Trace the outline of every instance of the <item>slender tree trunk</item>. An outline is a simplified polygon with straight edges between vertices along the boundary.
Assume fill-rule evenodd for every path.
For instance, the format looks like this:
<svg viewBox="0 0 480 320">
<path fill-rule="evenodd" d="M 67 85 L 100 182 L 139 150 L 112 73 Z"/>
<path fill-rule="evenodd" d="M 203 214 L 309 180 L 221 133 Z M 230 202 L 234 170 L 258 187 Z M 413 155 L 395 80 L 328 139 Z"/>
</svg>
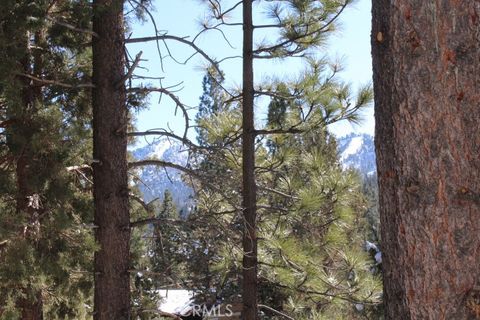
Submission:
<svg viewBox="0 0 480 320">
<path fill-rule="evenodd" d="M 243 0 L 243 66 L 243 135 L 242 133 L 243 181 L 242 189 L 243 197 L 243 214 L 244 218 L 243 247 L 244 252 L 243 261 L 243 319 L 250 320 L 257 319 L 257 247 L 256 224 L 256 197 L 255 166 L 254 99 L 253 51 L 252 0 Z"/>
<path fill-rule="evenodd" d="M 29 203 L 29 197 L 33 196 L 35 192 L 32 189 L 32 182 L 35 178 L 35 172 L 32 172 L 30 168 L 34 165 L 35 157 L 32 151 L 32 141 L 38 127 L 32 124 L 32 119 L 36 116 L 38 109 L 38 105 L 42 100 L 42 92 L 40 86 L 33 87 L 31 80 L 26 78 L 22 79 L 23 86 L 21 91 L 23 106 L 23 110 L 19 113 L 19 117 L 16 122 L 14 135 L 20 136 L 19 141 L 24 141 L 18 148 L 18 154 L 16 154 L 16 180 L 17 188 L 16 211 L 17 215 L 26 217 L 28 222 L 23 231 L 23 236 L 30 242 L 32 246 L 36 247 L 40 236 L 40 232 L 39 209 Z M 41 290 L 34 289 L 28 284 L 23 290 L 24 297 L 17 301 L 17 306 L 21 312 L 21 320 L 43 320 L 43 299 Z M 43 69 L 43 60 L 40 54 L 32 54 L 30 51 L 30 34 L 25 34 L 26 49 L 26 55 L 21 63 L 22 64 L 24 73 L 29 74 L 40 75 Z M 43 32 L 38 32 L 35 36 L 35 44 L 39 44 L 43 39 Z"/>
<path fill-rule="evenodd" d="M 437 0 L 433 1 L 403 0 L 374 0 L 373 5 L 373 28 L 372 33 L 376 126 L 376 140 L 384 262 L 384 281 L 387 319 L 480 319 L 480 272 L 480 160 L 479 156 L 480 136 L 478 129 L 480 117 L 480 5 L 478 1 Z"/>
<path fill-rule="evenodd" d="M 93 172 L 94 182 L 95 223 L 98 227 L 96 231 L 96 239 L 101 247 L 95 256 L 94 320 L 123 320 L 130 319 L 129 250 L 130 231 L 129 225 L 128 183 L 126 155 L 127 151 L 127 123 L 126 92 L 123 79 L 125 73 L 123 0 L 94 0 L 94 10 L 93 29 L 99 35 L 93 39 L 93 79 L 95 86 L 93 90 L 93 112 L 94 168 Z"/>
</svg>

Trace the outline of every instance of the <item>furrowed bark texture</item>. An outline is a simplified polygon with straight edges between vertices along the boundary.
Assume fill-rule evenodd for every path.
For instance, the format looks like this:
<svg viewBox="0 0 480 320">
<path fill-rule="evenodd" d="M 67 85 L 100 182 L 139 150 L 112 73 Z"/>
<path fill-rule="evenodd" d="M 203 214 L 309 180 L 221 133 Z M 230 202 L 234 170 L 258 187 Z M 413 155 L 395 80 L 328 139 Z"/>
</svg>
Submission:
<svg viewBox="0 0 480 320">
<path fill-rule="evenodd" d="M 242 135 L 243 179 L 242 191 L 243 195 L 243 213 L 244 217 L 243 246 L 244 253 L 243 260 L 243 277 L 242 281 L 243 291 L 242 295 L 243 299 L 243 319 L 248 320 L 253 320 L 257 319 L 257 246 L 256 223 L 256 199 L 255 164 L 255 141 L 254 118 L 254 94 L 253 53 L 252 54 L 253 43 L 252 0 L 244 0 L 243 3 L 243 131 Z"/>
<path fill-rule="evenodd" d="M 93 27 L 98 36 L 93 38 L 93 79 L 95 87 L 93 91 L 93 113 L 94 157 L 96 162 L 93 167 L 94 186 L 95 223 L 98 227 L 96 231 L 96 239 L 101 247 L 95 255 L 95 264 L 94 320 L 123 320 L 130 319 L 130 292 L 128 267 L 129 263 L 129 241 L 130 237 L 129 224 L 128 183 L 126 154 L 127 150 L 127 124 L 126 91 L 122 80 L 125 74 L 123 0 L 95 0 Z"/>
<path fill-rule="evenodd" d="M 384 262 L 384 284 L 387 319 L 480 319 L 479 289 L 480 243 L 480 135 L 478 131 L 480 120 L 480 1 L 439 0 L 426 1 L 410 0 L 374 0 L 373 5 L 372 38 L 375 98 L 376 140 Z"/>
</svg>

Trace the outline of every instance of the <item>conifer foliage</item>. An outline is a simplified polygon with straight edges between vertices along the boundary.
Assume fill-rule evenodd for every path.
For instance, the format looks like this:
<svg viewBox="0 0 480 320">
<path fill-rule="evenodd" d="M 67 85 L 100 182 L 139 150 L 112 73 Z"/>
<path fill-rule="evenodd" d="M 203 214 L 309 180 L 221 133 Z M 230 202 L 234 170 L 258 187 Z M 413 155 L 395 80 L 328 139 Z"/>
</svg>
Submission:
<svg viewBox="0 0 480 320">
<path fill-rule="evenodd" d="M 243 32 L 243 88 L 225 88 L 226 81 L 219 62 L 209 56 L 193 41 L 159 32 L 155 23 L 155 36 L 143 38 L 126 37 L 128 14 L 138 19 L 153 19 L 150 0 L 4 0 L 0 1 L 0 221 L 0 319 L 74 319 L 117 320 L 158 318 L 158 289 L 175 286 L 195 290 L 203 303 L 242 300 L 244 319 L 309 319 L 360 318 L 373 312 L 380 299 L 380 286 L 361 247 L 364 222 L 361 217 L 365 209 L 357 177 L 338 164 L 335 141 L 327 126 L 337 121 L 358 121 L 358 111 L 373 99 L 370 87 L 361 88 L 355 95 L 347 84 L 336 79 L 340 66 L 317 53 L 350 0 L 258 1 L 244 0 L 227 9 L 220 0 L 206 1 L 212 14 L 201 32 L 241 25 Z M 133 74 L 141 62 L 141 51 L 133 59 L 125 45 L 129 43 L 174 40 L 187 45 L 210 64 L 202 84 L 203 90 L 196 118 L 197 143 L 189 139 L 189 112 L 178 96 L 167 88 L 147 86 Z M 195 191 L 191 213 L 180 216 L 169 192 L 164 193 L 163 204 L 145 203 L 134 184 L 135 167 L 154 165 L 180 170 Z M 147 94 L 156 91 L 169 98 L 184 114 L 187 127 L 183 137 L 168 130 L 133 132 L 130 109 L 143 106 Z M 128 136 L 154 135 L 177 139 L 190 151 L 189 164 L 181 165 L 158 159 L 127 159 Z M 255 81 L 254 60 L 301 58 L 304 70 L 288 78 Z M 256 24 L 256 10 L 268 11 L 267 24 Z M 241 11 L 239 24 L 226 21 L 227 14 Z M 256 121 L 263 108 L 266 121 Z M 256 42 L 258 33 L 269 36 Z"/>
<path fill-rule="evenodd" d="M 1 221 L 0 240 L 2 244 L 0 255 L 0 317 L 7 319 L 36 319 L 79 318 L 86 313 L 85 303 L 90 304 L 91 279 L 88 273 L 76 272 L 91 269 L 92 252 L 95 248 L 89 230 L 81 225 L 92 217 L 88 193 L 88 186 L 83 173 L 71 166 L 84 162 L 90 149 L 87 137 L 90 113 L 88 88 L 89 61 L 85 58 L 88 50 L 81 44 L 89 40 L 88 33 L 77 33 L 65 26 L 74 25 L 87 30 L 91 21 L 88 1 L 2 1 L 0 5 L 0 75 L 0 122 L 1 126 L 0 191 L 0 217 Z"/>
<path fill-rule="evenodd" d="M 372 263 L 362 248 L 365 223 L 363 219 L 365 204 L 361 194 L 360 182 L 354 172 L 343 170 L 338 162 L 335 139 L 331 136 L 323 125 L 319 126 L 312 121 L 301 122 L 303 106 L 308 105 L 300 98 L 286 99 L 293 83 L 283 82 L 275 85 L 276 94 L 268 106 L 266 130 L 284 129 L 300 123 L 298 133 L 278 133 L 256 141 L 256 184 L 259 189 L 257 204 L 259 212 L 257 232 L 259 238 L 258 265 L 258 303 L 266 318 L 270 319 L 279 315 L 266 307 L 297 318 L 314 319 L 328 319 L 349 315 L 353 320 L 375 312 L 381 298 L 381 283 L 371 271 Z M 210 256 L 207 261 L 211 274 L 208 285 L 204 284 L 204 293 L 232 301 L 241 293 L 241 280 L 238 276 L 241 272 L 241 232 L 243 223 L 240 194 L 241 164 L 236 160 L 241 154 L 240 142 L 228 143 L 241 126 L 241 103 L 233 104 L 210 97 L 221 110 L 199 119 L 204 143 L 215 150 L 198 155 L 200 170 L 207 170 L 208 184 L 197 185 L 197 208 L 190 219 L 201 222 L 194 230 L 198 237 L 202 234 Z M 318 97 L 328 105 L 335 105 L 339 96 L 347 95 L 345 85 L 330 76 L 321 76 L 317 73 Z M 359 103 L 368 103 L 372 97 L 365 91 L 358 98 Z M 316 120 L 330 121 L 319 108 Z M 310 66 L 306 74 L 310 82 L 316 66 Z M 211 184 L 221 186 L 217 189 Z"/>
<path fill-rule="evenodd" d="M 368 87 L 359 91 L 356 102 L 352 102 L 352 96 L 348 85 L 337 83 L 334 78 L 339 68 L 334 64 L 330 74 L 326 74 L 325 69 L 328 64 L 314 51 L 323 44 L 328 35 L 335 30 L 336 20 L 351 1 L 269 1 L 254 7 L 252 0 L 245 0 L 230 7 L 224 8 L 224 1 L 208 1 L 211 12 L 211 20 L 205 23 L 205 30 L 218 29 L 224 26 L 241 25 L 243 33 L 243 50 L 242 54 L 243 76 L 242 88 L 238 95 L 231 97 L 242 120 L 236 124 L 240 128 L 241 152 L 236 154 L 241 161 L 241 175 L 242 187 L 239 193 L 242 199 L 241 205 L 237 204 L 235 208 L 241 208 L 241 218 L 239 225 L 242 232 L 242 286 L 243 316 L 247 319 L 257 319 L 259 315 L 258 308 L 259 259 L 258 242 L 262 217 L 258 210 L 261 206 L 260 192 L 282 192 L 260 184 L 260 173 L 276 170 L 278 164 L 274 162 L 268 167 L 260 166 L 261 156 L 258 140 L 273 135 L 310 133 L 317 129 L 325 129 L 328 124 L 342 120 L 358 121 L 357 111 L 371 101 L 371 91 Z M 255 59 L 288 59 L 304 57 L 310 67 L 299 78 L 283 85 L 277 81 L 266 83 L 255 83 L 255 71 L 252 64 Z M 281 121 L 282 103 L 287 102 L 297 108 L 298 116 L 277 127 L 259 129 L 255 123 L 255 98 L 264 96 L 275 99 L 277 110 L 272 109 L 270 115 L 277 124 Z M 254 21 L 254 10 L 263 10 L 268 12 L 269 23 L 261 24 Z M 236 24 L 225 19 L 237 8 L 237 4 L 241 4 L 242 20 Z M 270 30 L 264 36 L 263 41 L 255 41 L 262 30 Z"/>
</svg>

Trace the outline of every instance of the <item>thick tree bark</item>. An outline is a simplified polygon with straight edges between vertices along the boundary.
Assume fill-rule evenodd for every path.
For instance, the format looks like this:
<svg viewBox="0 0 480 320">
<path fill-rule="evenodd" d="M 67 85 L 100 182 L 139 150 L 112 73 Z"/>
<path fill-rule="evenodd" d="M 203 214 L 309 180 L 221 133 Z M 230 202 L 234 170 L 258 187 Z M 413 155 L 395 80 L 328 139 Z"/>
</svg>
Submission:
<svg viewBox="0 0 480 320">
<path fill-rule="evenodd" d="M 96 232 L 96 239 L 101 247 L 95 256 L 94 320 L 123 320 L 130 319 L 130 307 L 129 246 L 130 233 L 129 224 L 128 183 L 126 154 L 127 150 L 127 121 L 126 94 L 123 78 L 125 73 L 123 0 L 94 0 L 94 9 L 93 30 L 99 36 L 93 38 L 93 79 L 95 87 L 93 91 L 93 124 L 94 156 L 95 162 L 93 167 L 95 216 Z"/>
<path fill-rule="evenodd" d="M 243 261 L 243 277 L 242 281 L 243 291 L 242 295 L 243 299 L 243 319 L 249 320 L 253 320 L 257 319 L 257 251 L 256 218 L 256 197 L 255 166 L 255 141 L 254 118 L 254 86 L 253 63 L 253 33 L 252 10 L 252 0 L 244 0 L 243 3 L 243 106 L 243 119 L 242 148 L 243 166 L 242 170 L 243 176 L 242 192 L 243 200 L 244 232 L 243 230 L 243 248 L 244 252 Z"/>
<path fill-rule="evenodd" d="M 373 21 L 372 38 L 375 98 L 376 140 L 384 262 L 384 281 L 387 319 L 478 319 L 480 315 L 479 287 L 480 245 L 480 162 L 479 154 L 480 138 L 478 131 L 480 117 L 480 6 L 478 1 L 437 0 L 433 1 L 403 0 L 375 0 L 373 4 Z"/>
</svg>

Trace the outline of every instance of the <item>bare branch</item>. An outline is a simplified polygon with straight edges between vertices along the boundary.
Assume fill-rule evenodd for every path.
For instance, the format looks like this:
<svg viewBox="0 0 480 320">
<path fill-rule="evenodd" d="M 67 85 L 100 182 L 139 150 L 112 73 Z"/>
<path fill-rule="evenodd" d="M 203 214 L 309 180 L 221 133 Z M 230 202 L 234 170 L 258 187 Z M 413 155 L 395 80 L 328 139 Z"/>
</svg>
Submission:
<svg viewBox="0 0 480 320">
<path fill-rule="evenodd" d="M 218 66 L 218 63 L 216 62 L 206 53 L 193 42 L 185 39 L 184 37 L 175 36 L 164 34 L 162 35 L 152 36 L 150 37 L 132 38 L 124 40 L 127 43 L 136 43 L 153 41 L 166 40 L 172 40 L 180 42 L 187 45 L 191 47 L 209 62 L 213 66 L 215 67 L 220 75 L 222 75 L 222 73 Z"/>
<path fill-rule="evenodd" d="M 142 160 L 131 162 L 128 163 L 129 168 L 133 168 L 145 166 L 157 166 L 171 168 L 175 169 L 193 176 L 197 177 L 199 175 L 198 174 L 195 170 L 185 167 L 181 165 L 166 161 L 154 159 L 145 159 L 147 160 Z"/>
<path fill-rule="evenodd" d="M 284 134 L 296 134 L 305 132 L 305 130 L 299 129 L 295 127 L 292 126 L 292 127 L 285 129 L 273 129 L 269 130 L 263 129 L 259 130 L 255 130 L 255 135 L 265 135 Z"/>
<path fill-rule="evenodd" d="M 188 130 L 190 128 L 189 121 L 189 116 L 185 106 L 176 95 L 175 95 L 169 90 L 165 88 L 159 88 L 157 87 L 153 88 L 146 87 L 142 88 L 131 88 L 127 91 L 131 92 L 142 93 L 154 92 L 158 92 L 162 94 L 165 94 L 176 103 L 176 106 L 180 108 L 182 111 L 185 121 L 185 129 L 184 134 L 182 139 L 186 139 Z"/>
<path fill-rule="evenodd" d="M 99 36 L 98 34 L 91 30 L 79 28 L 70 24 L 63 22 L 57 20 L 47 16 L 46 19 L 51 22 L 58 25 L 62 26 L 70 30 L 83 33 L 89 34 L 93 36 L 94 37 L 98 38 Z"/>
<path fill-rule="evenodd" d="M 261 309 L 265 309 L 270 311 L 287 319 L 291 320 L 295 320 L 295 319 L 286 314 L 279 311 L 275 309 L 268 306 L 262 304 L 258 304 L 258 307 Z"/>
<path fill-rule="evenodd" d="M 153 200 L 147 203 L 139 196 L 133 193 L 129 193 L 129 197 L 131 198 L 141 205 L 147 213 L 154 214 L 153 209 L 151 205 L 152 203 L 158 200 L 158 198 L 156 198 Z"/>
<path fill-rule="evenodd" d="M 135 0 L 129 0 L 129 2 L 131 1 L 138 5 L 139 6 L 143 7 L 142 8 L 147 14 L 149 16 L 154 28 L 155 34 L 158 35 L 159 33 L 159 29 L 158 31 L 157 25 L 152 13 L 149 10 L 144 4 Z M 158 40 L 156 40 L 156 46 L 159 57 L 160 58 L 161 70 L 164 71 L 163 61 L 161 52 L 160 45 Z"/>
<path fill-rule="evenodd" d="M 88 171 L 92 170 L 91 166 L 86 164 L 84 165 L 72 166 L 66 167 L 66 170 L 70 172 L 71 171 Z"/>
<path fill-rule="evenodd" d="M 160 218 L 148 218 L 146 219 L 138 220 L 130 223 L 131 228 L 147 225 L 168 224 L 170 224 L 168 225 L 175 224 L 182 225 L 189 224 L 189 221 L 185 220 L 174 219 Z"/>
<path fill-rule="evenodd" d="M 42 79 L 29 74 L 18 73 L 19 76 L 22 76 L 32 80 L 39 83 L 49 85 L 55 85 L 61 87 L 74 89 L 79 88 L 93 88 L 96 86 L 93 84 L 89 83 L 74 85 L 54 80 L 52 80 Z"/>
<path fill-rule="evenodd" d="M 129 168 L 133 168 L 145 166 L 157 166 L 165 168 L 170 168 L 178 170 L 192 177 L 197 179 L 204 185 L 212 190 L 221 194 L 224 198 L 231 206 L 237 210 L 241 210 L 240 208 L 231 197 L 227 196 L 224 191 L 219 187 L 209 181 L 208 178 L 202 176 L 200 173 L 193 169 L 180 165 L 166 161 L 154 159 L 148 159 L 144 160 L 136 161 L 128 163 Z"/>
<path fill-rule="evenodd" d="M 129 79 L 133 74 L 134 71 L 137 67 L 141 60 L 141 57 L 143 53 L 143 51 L 141 51 L 136 55 L 135 59 L 125 75 L 116 85 L 116 87 L 117 89 L 121 87 L 125 81 Z"/>
<path fill-rule="evenodd" d="M 188 147 L 192 149 L 214 149 L 214 147 L 206 147 L 200 146 L 191 141 L 190 139 L 181 137 L 171 132 L 169 132 L 165 130 L 147 130 L 149 131 L 139 132 L 132 132 L 128 133 L 128 136 L 138 137 L 139 136 L 147 136 L 151 135 L 164 136 L 170 138 L 172 138 L 178 141 L 179 141 Z"/>
</svg>

